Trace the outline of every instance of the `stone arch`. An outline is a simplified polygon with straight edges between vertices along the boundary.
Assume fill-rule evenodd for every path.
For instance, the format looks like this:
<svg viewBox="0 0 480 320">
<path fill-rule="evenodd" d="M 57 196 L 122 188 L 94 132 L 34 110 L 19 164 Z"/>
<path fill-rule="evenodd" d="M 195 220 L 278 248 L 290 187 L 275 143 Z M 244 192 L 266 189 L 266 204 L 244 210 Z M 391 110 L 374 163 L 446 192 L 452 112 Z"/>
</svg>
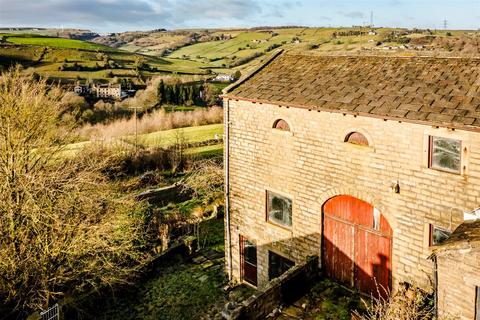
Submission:
<svg viewBox="0 0 480 320">
<path fill-rule="evenodd" d="M 289 128 L 289 131 L 284 131 L 293 133 L 295 128 L 291 121 L 289 116 L 283 112 L 278 112 L 280 113 L 275 113 L 270 116 L 269 126 L 273 129 L 276 122 L 280 120 L 281 120 L 285 121 Z"/>
<path fill-rule="evenodd" d="M 345 142 L 346 137 L 355 132 L 357 132 L 361 134 L 365 137 L 368 142 L 368 146 L 370 147 L 374 147 L 374 142 L 372 137 L 368 132 L 368 131 L 362 128 L 358 127 L 351 127 L 342 131 L 342 135 L 339 140 L 340 140 L 343 142 Z"/>
<path fill-rule="evenodd" d="M 387 208 L 380 197 L 373 192 L 363 191 L 350 186 L 341 186 L 337 187 L 333 187 L 320 195 L 318 199 L 318 202 L 322 208 L 325 203 L 330 199 L 336 196 L 343 195 L 348 195 L 357 198 L 366 202 L 370 204 L 374 207 L 378 209 L 387 220 L 391 227 L 393 232 L 393 236 L 395 236 L 397 230 L 398 224 L 396 218 L 392 214 Z"/>
<path fill-rule="evenodd" d="M 290 126 L 287 121 L 281 118 L 280 118 L 276 120 L 275 120 L 272 126 L 272 128 L 281 130 L 285 131 L 290 132 L 291 130 Z"/>
</svg>

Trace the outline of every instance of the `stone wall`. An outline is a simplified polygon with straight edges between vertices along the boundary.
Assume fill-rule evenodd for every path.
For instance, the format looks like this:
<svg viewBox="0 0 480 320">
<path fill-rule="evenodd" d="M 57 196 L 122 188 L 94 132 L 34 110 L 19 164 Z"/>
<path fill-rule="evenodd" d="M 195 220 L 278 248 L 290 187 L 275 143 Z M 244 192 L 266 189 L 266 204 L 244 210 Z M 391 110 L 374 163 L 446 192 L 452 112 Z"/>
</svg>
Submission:
<svg viewBox="0 0 480 320">
<path fill-rule="evenodd" d="M 309 257 L 305 263 L 294 267 L 281 276 L 273 280 L 265 287 L 263 291 L 255 294 L 238 305 L 227 304 L 222 314 L 223 318 L 229 320 L 247 320 L 265 319 L 275 309 L 284 304 L 289 305 L 297 300 L 307 293 L 311 285 L 318 276 L 318 257 Z"/>
<path fill-rule="evenodd" d="M 240 281 L 239 235 L 243 236 L 256 244 L 258 249 L 258 284 L 260 289 L 268 283 L 268 250 L 272 250 L 298 263 L 302 263 L 308 255 L 321 255 L 322 206 L 325 201 L 336 195 L 347 194 L 368 202 L 381 211 L 393 229 L 392 272 L 394 288 L 401 281 L 414 282 L 427 289 L 433 276 L 433 264 L 427 258 L 431 253 L 429 246 L 429 223 L 453 230 L 463 221 L 463 210 L 472 210 L 480 205 L 480 133 L 402 122 L 318 111 L 231 100 L 224 103 L 230 107 L 230 204 L 232 251 L 232 278 Z M 448 137 L 462 140 L 462 174 L 453 174 L 428 168 L 428 135 Z M 289 196 L 293 201 L 293 226 L 289 228 L 278 227 L 266 221 L 266 190 Z M 344 142 L 345 135 L 356 130 L 368 138 L 370 147 L 358 146 Z M 280 118 L 288 122 L 292 132 L 283 132 L 272 128 L 274 121 Z M 398 194 L 391 191 L 390 185 L 397 180 L 401 189 Z"/>
<path fill-rule="evenodd" d="M 437 290 L 438 300 L 438 311 L 440 316 L 451 316 L 465 320 L 475 319 L 476 287 L 480 286 L 480 251 L 477 249 L 469 249 L 467 250 L 459 250 L 444 252 L 437 255 L 438 273 L 438 286 Z"/>
</svg>

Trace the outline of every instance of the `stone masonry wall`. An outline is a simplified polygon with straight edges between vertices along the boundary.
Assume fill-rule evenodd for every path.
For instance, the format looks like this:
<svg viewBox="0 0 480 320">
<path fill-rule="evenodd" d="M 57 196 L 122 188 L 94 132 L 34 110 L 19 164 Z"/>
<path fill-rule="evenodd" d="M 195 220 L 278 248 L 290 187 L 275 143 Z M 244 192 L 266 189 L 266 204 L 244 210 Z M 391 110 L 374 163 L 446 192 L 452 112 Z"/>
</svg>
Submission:
<svg viewBox="0 0 480 320">
<path fill-rule="evenodd" d="M 433 273 L 432 262 L 426 259 L 431 253 L 429 246 L 429 223 L 453 230 L 463 221 L 463 210 L 472 210 L 480 205 L 480 134 L 477 133 L 381 119 L 314 111 L 241 101 L 224 101 L 230 105 L 230 185 L 231 202 L 232 276 L 238 281 L 240 277 L 239 240 L 240 234 L 256 244 L 258 249 L 258 284 L 261 289 L 268 281 L 268 250 L 274 251 L 298 263 L 305 260 L 307 256 L 321 254 L 322 204 L 331 197 L 342 194 L 347 194 L 368 202 L 380 210 L 389 222 L 393 230 L 392 273 L 394 287 L 401 281 L 414 282 L 425 288 L 429 287 Z M 428 168 L 428 135 L 442 136 L 461 139 L 463 144 L 462 163 L 463 167 L 461 175 L 438 171 Z M 266 190 L 289 196 L 293 201 L 293 226 L 289 228 L 278 227 L 266 221 Z M 344 142 L 345 136 L 352 131 L 362 132 L 368 139 L 370 147 L 361 147 Z M 274 121 L 280 118 L 285 120 L 290 124 L 291 132 L 283 132 L 272 128 Z M 400 194 L 392 193 L 390 186 L 396 180 L 400 186 Z"/>
<path fill-rule="evenodd" d="M 442 253 L 437 256 L 438 266 L 438 305 L 439 315 L 447 318 L 450 316 L 458 317 L 463 320 L 475 319 L 476 287 L 480 286 L 480 252 L 477 250 L 468 250 L 459 250 Z"/>
</svg>

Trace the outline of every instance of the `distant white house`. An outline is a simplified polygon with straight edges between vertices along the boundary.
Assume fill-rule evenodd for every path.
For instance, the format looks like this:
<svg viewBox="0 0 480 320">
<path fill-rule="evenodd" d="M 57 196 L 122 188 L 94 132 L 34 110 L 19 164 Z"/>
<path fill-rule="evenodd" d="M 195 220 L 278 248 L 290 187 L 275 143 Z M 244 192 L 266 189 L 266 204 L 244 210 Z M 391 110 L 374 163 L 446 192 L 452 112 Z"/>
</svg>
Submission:
<svg viewBox="0 0 480 320">
<path fill-rule="evenodd" d="M 103 98 L 120 99 L 122 98 L 122 94 L 121 85 L 119 84 L 100 84 L 95 86 L 94 85 L 93 90 L 96 94 L 97 98 Z"/>
<path fill-rule="evenodd" d="M 213 80 L 213 81 L 220 82 L 230 82 L 234 80 L 234 77 L 232 75 L 224 74 L 218 74 Z"/>
</svg>

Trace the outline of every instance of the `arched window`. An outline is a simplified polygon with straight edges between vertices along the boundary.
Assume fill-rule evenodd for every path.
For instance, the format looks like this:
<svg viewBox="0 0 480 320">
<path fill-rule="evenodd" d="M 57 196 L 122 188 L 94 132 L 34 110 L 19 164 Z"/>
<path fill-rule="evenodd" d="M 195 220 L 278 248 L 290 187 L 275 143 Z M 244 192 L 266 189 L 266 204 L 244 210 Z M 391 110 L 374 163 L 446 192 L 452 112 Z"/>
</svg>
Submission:
<svg viewBox="0 0 480 320">
<path fill-rule="evenodd" d="M 346 136 L 345 141 L 346 142 L 358 145 L 368 146 L 369 144 L 369 143 L 366 137 L 362 134 L 358 132 L 351 132 Z"/>
<path fill-rule="evenodd" d="M 281 119 L 279 119 L 274 122 L 273 127 L 274 129 L 278 129 L 284 131 L 290 131 L 290 128 L 288 124 L 285 120 Z"/>
</svg>

